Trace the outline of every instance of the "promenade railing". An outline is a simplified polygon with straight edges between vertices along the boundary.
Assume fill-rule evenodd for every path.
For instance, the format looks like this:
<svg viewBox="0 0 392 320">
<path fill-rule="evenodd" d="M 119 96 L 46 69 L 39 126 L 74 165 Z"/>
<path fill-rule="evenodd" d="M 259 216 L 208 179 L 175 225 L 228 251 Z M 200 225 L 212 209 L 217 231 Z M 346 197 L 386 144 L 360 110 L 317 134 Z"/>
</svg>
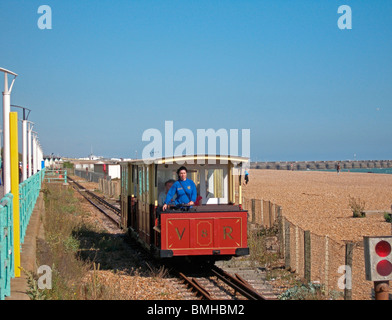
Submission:
<svg viewBox="0 0 392 320">
<path fill-rule="evenodd" d="M 20 201 L 19 199 L 20 209 L 20 226 L 21 244 L 23 244 L 28 224 L 39 194 L 44 177 L 45 177 L 46 169 L 43 169 L 20 184 L 19 187 Z"/>
<path fill-rule="evenodd" d="M 11 287 L 10 285 L 11 279 L 14 275 L 14 268 L 13 245 L 13 195 L 9 193 L 3 197 L 0 201 L 0 300 L 3 300 L 5 296 L 9 296 Z"/>
<path fill-rule="evenodd" d="M 46 169 L 45 177 L 45 181 L 50 182 L 48 183 L 55 182 L 62 182 L 66 184 L 67 182 L 67 169 Z"/>
<path fill-rule="evenodd" d="M 12 193 L 7 193 L 0 201 L 0 300 L 4 300 L 5 296 L 10 296 L 11 290 L 11 278 L 15 277 L 13 233 L 13 197 Z M 20 244 L 23 244 L 29 222 L 40 191 L 45 174 L 45 168 L 23 182 L 19 184 L 20 228 Z"/>
</svg>

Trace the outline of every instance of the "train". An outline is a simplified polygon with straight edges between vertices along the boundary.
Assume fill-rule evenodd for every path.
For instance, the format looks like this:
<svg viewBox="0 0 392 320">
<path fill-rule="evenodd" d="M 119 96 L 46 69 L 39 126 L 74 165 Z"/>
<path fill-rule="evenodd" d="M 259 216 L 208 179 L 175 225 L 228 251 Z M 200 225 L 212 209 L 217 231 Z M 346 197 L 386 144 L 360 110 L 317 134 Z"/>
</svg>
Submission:
<svg viewBox="0 0 392 320">
<path fill-rule="evenodd" d="M 208 155 L 168 157 L 153 159 L 124 161 L 120 163 L 121 171 L 121 227 L 126 230 L 157 258 L 166 259 L 197 258 L 212 262 L 219 260 L 228 260 L 235 256 L 243 256 L 249 254 L 247 239 L 247 232 L 248 212 L 242 208 L 242 172 L 249 159 L 244 157 L 234 156 Z M 177 171 L 180 166 L 185 166 L 188 171 L 187 177 L 193 181 L 196 185 L 199 203 L 186 211 L 179 210 L 172 208 L 162 211 L 158 196 L 165 191 L 165 182 L 178 179 Z"/>
</svg>

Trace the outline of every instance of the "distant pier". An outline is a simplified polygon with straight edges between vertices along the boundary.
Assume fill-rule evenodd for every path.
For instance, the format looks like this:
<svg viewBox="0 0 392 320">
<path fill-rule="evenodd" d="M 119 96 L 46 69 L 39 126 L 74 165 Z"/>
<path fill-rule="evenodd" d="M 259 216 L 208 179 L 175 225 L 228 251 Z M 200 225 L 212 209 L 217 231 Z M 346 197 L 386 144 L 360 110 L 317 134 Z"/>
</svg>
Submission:
<svg viewBox="0 0 392 320">
<path fill-rule="evenodd" d="M 338 162 L 340 165 L 340 169 L 348 169 L 371 168 L 392 168 L 392 160 L 363 160 L 359 161 L 351 160 L 347 160 L 343 161 L 295 161 L 273 162 L 251 162 L 250 169 L 263 169 L 286 170 L 321 170 L 336 169 Z"/>
</svg>

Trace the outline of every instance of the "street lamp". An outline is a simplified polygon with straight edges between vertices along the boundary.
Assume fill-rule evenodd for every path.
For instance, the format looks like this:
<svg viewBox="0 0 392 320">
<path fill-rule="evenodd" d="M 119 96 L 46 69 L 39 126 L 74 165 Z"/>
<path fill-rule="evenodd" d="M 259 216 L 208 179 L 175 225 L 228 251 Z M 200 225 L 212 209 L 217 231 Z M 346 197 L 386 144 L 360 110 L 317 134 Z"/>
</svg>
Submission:
<svg viewBox="0 0 392 320">
<path fill-rule="evenodd" d="M 34 126 L 34 123 L 30 121 L 28 121 L 28 126 L 27 130 L 28 130 L 27 144 L 28 152 L 28 156 L 27 160 L 28 164 L 27 168 L 28 170 L 28 177 L 31 177 L 32 173 L 32 130 Z"/>
<path fill-rule="evenodd" d="M 11 105 L 11 107 L 15 107 L 23 109 L 22 131 L 22 181 L 25 181 L 27 178 L 27 121 L 28 117 L 31 111 L 31 110 L 25 107 L 23 107 L 15 105 Z M 26 110 L 28 110 L 27 116 L 26 114 Z"/>
<path fill-rule="evenodd" d="M 11 175 L 10 164 L 10 124 L 9 120 L 10 106 L 10 97 L 12 90 L 17 74 L 3 68 L 0 68 L 0 72 L 4 72 L 4 80 L 3 103 L 3 151 L 4 149 L 3 156 L 4 188 L 4 194 L 10 193 L 11 188 L 11 180 L 10 173 Z M 8 87 L 8 73 L 14 76 L 10 87 Z"/>
<path fill-rule="evenodd" d="M 37 173 L 39 170 L 39 162 L 41 159 L 41 146 L 38 137 L 38 133 L 35 131 L 31 131 L 33 135 L 32 136 L 32 145 L 33 151 L 32 149 L 33 161 L 32 167 L 33 171 L 33 175 Z"/>
<path fill-rule="evenodd" d="M 32 164 L 32 170 L 33 168 L 32 174 L 34 175 L 37 171 L 37 132 L 33 131 L 32 130 L 33 135 L 32 136 L 32 157 L 33 155 Z"/>
</svg>

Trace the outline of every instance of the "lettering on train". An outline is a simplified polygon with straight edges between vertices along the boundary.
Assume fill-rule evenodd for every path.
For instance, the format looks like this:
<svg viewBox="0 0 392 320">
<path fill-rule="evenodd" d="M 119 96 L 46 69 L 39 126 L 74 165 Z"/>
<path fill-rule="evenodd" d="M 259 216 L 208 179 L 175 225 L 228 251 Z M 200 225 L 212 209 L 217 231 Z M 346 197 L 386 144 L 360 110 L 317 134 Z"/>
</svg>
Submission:
<svg viewBox="0 0 392 320">
<path fill-rule="evenodd" d="M 176 232 L 178 236 L 179 240 L 181 240 L 184 234 L 186 228 L 185 227 L 180 235 L 180 233 L 178 229 L 179 228 L 175 228 Z"/>
<path fill-rule="evenodd" d="M 224 237 L 222 238 L 226 239 L 226 237 L 230 237 L 228 238 L 233 239 L 231 235 L 231 234 L 233 231 L 232 227 L 226 226 L 227 227 L 223 227 L 224 231 Z"/>
</svg>

